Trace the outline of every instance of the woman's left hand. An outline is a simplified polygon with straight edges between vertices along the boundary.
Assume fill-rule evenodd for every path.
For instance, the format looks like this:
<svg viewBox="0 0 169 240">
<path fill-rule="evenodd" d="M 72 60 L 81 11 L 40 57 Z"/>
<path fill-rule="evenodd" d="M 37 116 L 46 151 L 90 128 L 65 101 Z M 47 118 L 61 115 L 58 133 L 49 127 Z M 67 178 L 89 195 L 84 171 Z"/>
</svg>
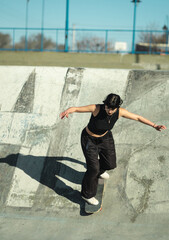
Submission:
<svg viewBox="0 0 169 240">
<path fill-rule="evenodd" d="M 153 127 L 158 131 L 165 130 L 166 128 L 166 126 L 162 125 L 154 125 Z"/>
</svg>

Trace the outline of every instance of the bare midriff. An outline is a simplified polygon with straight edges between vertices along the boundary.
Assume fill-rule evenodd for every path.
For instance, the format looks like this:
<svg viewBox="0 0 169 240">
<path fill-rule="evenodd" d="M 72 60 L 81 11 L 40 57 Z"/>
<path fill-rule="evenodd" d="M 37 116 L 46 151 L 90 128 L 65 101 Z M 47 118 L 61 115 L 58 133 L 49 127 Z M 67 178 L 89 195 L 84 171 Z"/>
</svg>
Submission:
<svg viewBox="0 0 169 240">
<path fill-rule="evenodd" d="M 88 128 L 87 126 L 86 129 L 86 130 L 88 134 L 94 137 L 102 137 L 108 132 L 107 130 L 104 134 L 100 135 L 95 134 L 91 132 Z"/>
</svg>

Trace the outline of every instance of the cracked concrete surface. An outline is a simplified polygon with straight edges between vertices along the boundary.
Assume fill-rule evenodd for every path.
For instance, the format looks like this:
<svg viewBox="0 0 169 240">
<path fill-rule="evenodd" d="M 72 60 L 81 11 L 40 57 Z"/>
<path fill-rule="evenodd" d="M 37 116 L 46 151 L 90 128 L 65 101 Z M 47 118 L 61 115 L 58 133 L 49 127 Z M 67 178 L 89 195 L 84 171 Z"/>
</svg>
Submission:
<svg viewBox="0 0 169 240">
<path fill-rule="evenodd" d="M 0 67 L 0 104 L 1 108 L 0 116 L 0 235 L 2 240 L 11 239 L 11 237 L 30 239 L 69 239 L 79 240 L 92 239 L 154 239 L 168 239 L 169 205 L 169 165 L 168 130 L 157 132 L 152 128 L 137 122 L 125 119 L 119 119 L 112 132 L 116 143 L 117 167 L 114 171 L 110 171 L 110 179 L 107 183 L 102 210 L 99 214 L 89 215 L 84 214 L 84 203 L 80 196 L 81 183 L 85 170 L 85 163 L 80 144 L 80 135 L 82 130 L 88 122 L 91 113 L 79 114 L 75 113 L 63 121 L 59 120 L 59 113 L 70 106 L 80 106 L 95 103 L 102 103 L 106 95 L 112 92 L 120 94 L 124 102 L 122 107 L 147 118 L 158 124 L 169 125 L 169 71 L 152 71 L 130 70 L 69 68 L 45 67 Z M 11 231 L 6 231 L 6 226 L 13 227 Z"/>
</svg>

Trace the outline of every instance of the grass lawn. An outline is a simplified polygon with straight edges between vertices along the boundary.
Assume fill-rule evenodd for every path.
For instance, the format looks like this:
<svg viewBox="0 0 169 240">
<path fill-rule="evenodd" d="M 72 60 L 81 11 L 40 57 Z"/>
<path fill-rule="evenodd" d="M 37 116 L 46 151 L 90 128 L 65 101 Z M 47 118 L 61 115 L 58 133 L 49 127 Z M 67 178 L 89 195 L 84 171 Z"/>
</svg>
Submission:
<svg viewBox="0 0 169 240">
<path fill-rule="evenodd" d="M 20 52 L 0 51 L 0 65 L 4 65 L 27 66 L 50 66 L 73 67 L 80 67 L 101 68 L 136 69 L 151 69 L 153 70 L 158 69 L 165 70 L 169 70 L 169 56 L 153 55 L 139 55 L 138 61 L 136 55 L 132 55 L 128 54 L 124 55 L 117 54 L 83 53 L 68 53 L 46 52 Z"/>
</svg>

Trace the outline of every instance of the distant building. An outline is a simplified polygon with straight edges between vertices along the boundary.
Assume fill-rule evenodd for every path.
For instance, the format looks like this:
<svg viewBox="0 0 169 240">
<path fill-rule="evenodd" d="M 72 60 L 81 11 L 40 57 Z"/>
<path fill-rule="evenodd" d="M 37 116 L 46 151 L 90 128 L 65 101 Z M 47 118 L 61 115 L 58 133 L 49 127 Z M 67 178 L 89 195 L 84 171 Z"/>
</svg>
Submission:
<svg viewBox="0 0 169 240">
<path fill-rule="evenodd" d="M 167 52 L 169 52 L 169 44 L 159 43 L 138 43 L 137 42 L 135 51 L 137 52 L 141 52 L 156 53 L 165 53 L 167 49 Z"/>
</svg>

